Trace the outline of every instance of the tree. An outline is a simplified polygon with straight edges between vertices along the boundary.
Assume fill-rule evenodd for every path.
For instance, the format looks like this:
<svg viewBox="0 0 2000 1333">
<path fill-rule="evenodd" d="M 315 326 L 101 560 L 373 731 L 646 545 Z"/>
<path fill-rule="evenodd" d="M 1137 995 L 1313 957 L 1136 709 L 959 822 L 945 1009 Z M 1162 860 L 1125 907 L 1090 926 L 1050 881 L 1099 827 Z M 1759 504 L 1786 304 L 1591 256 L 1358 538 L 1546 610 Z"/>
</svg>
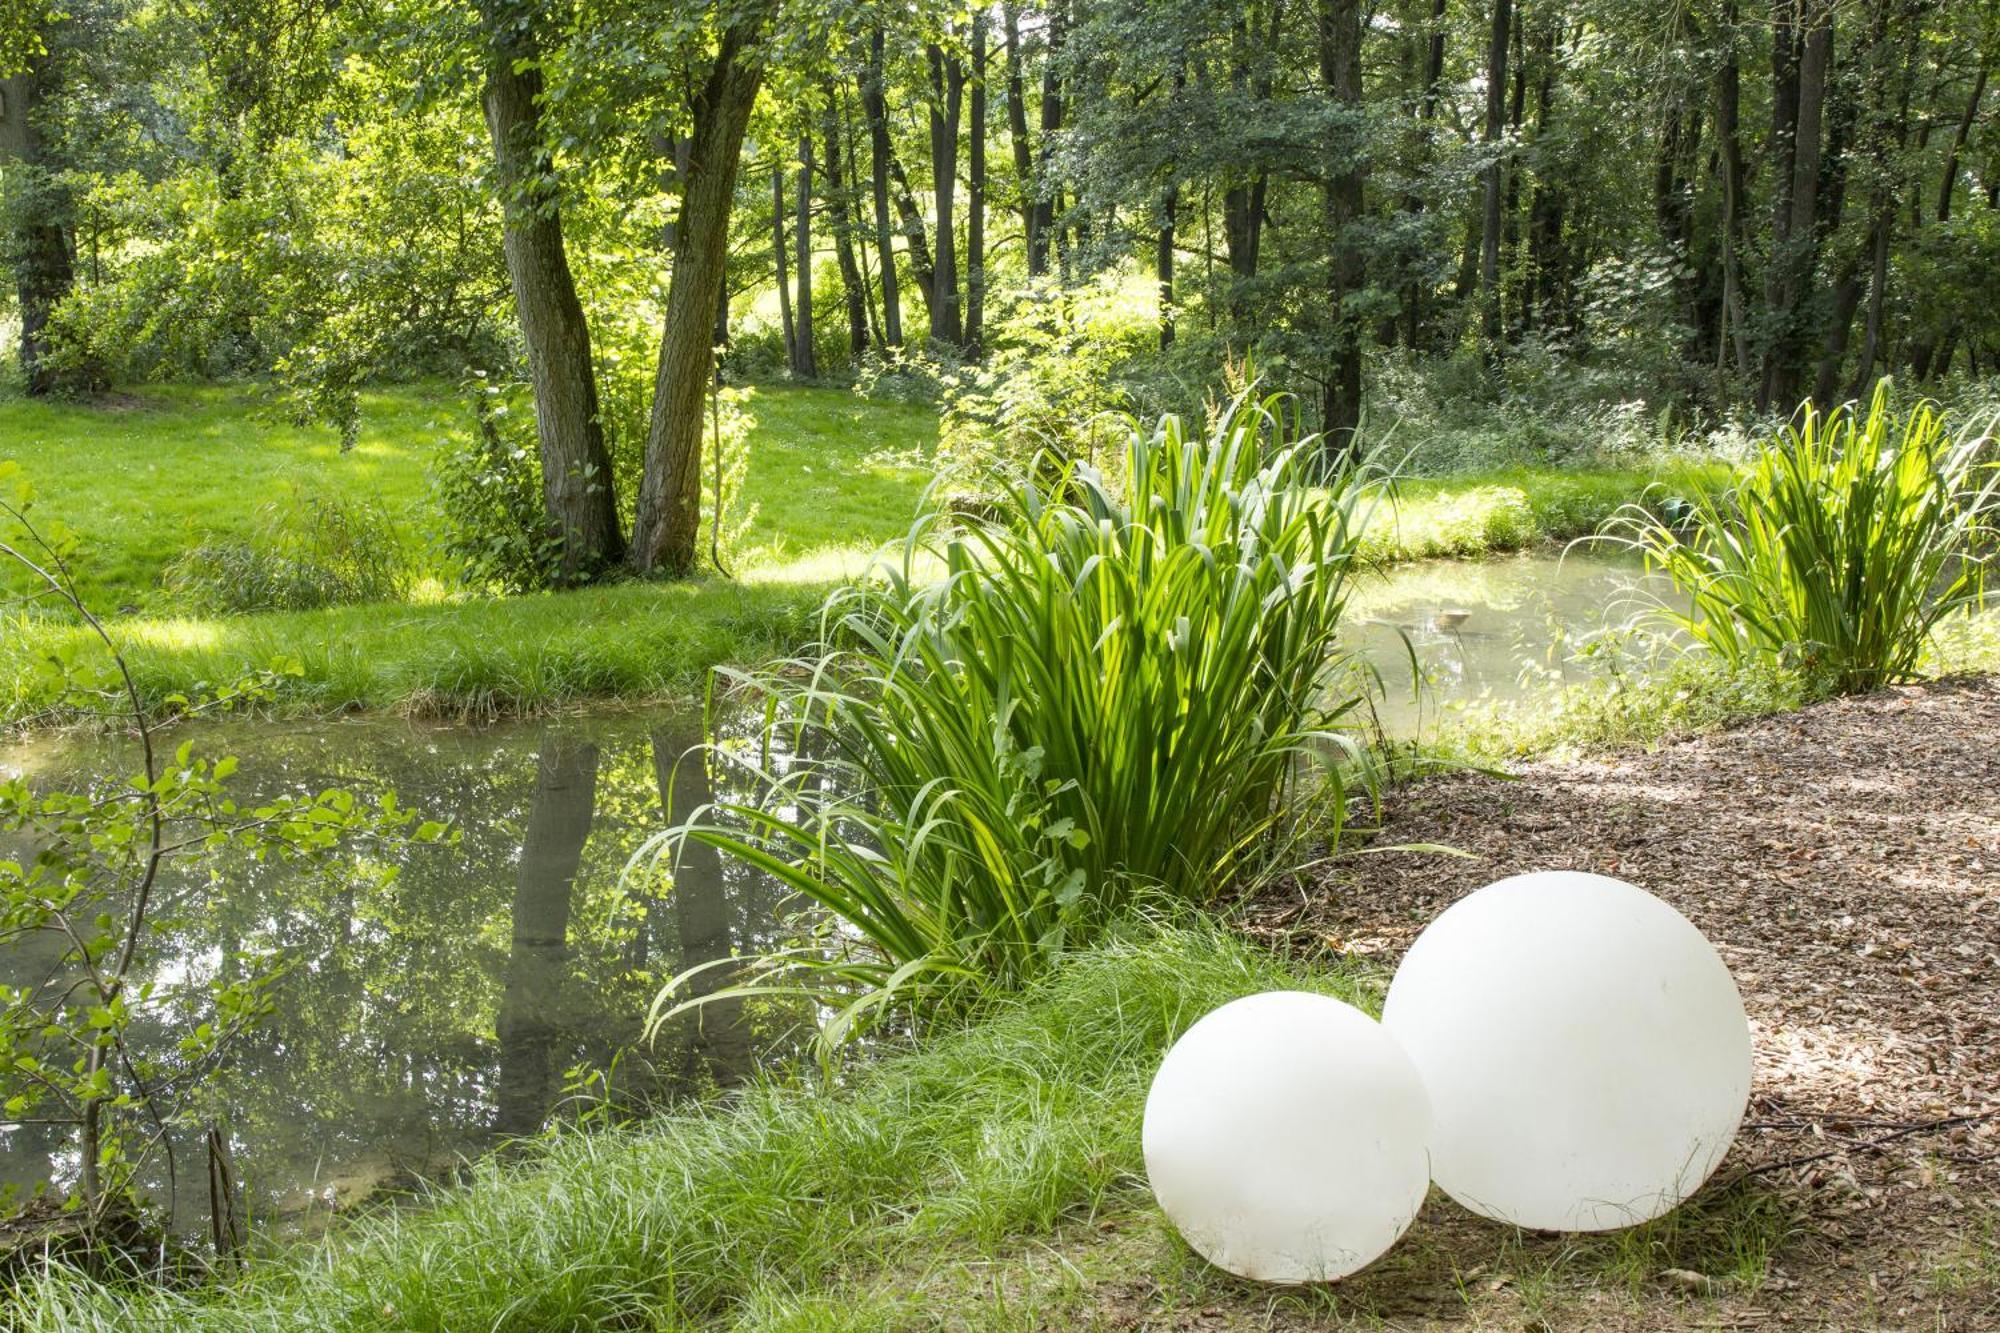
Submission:
<svg viewBox="0 0 2000 1333">
<path fill-rule="evenodd" d="M 631 547 L 631 565 L 639 573 L 691 574 L 697 562 L 704 404 L 713 365 L 713 316 L 723 288 L 730 218 L 742 145 L 764 71 L 762 48 L 775 0 L 745 0 L 722 32 L 705 80 L 692 102 L 692 125 L 662 341 Z"/>
<path fill-rule="evenodd" d="M 482 101 L 495 156 L 495 180 L 505 211 L 503 245 L 534 396 L 544 494 L 550 518 L 561 538 L 561 573 L 567 582 L 585 581 L 616 565 L 624 556 L 610 454 L 606 445 L 588 327 L 568 261 L 562 227 L 562 203 L 540 111 L 545 92 L 541 69 L 540 6 L 525 0 L 487 0 L 481 13 L 485 42 L 485 76 Z"/>
</svg>

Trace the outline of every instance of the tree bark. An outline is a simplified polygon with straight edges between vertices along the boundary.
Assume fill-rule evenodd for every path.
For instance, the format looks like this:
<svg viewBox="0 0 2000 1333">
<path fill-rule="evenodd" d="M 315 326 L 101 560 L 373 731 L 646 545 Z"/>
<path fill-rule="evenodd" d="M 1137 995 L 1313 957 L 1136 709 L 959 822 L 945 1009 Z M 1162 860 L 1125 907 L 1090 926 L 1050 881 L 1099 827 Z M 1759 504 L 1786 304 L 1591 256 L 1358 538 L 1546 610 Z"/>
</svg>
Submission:
<svg viewBox="0 0 2000 1333">
<path fill-rule="evenodd" d="M 931 280 L 930 337 L 951 347 L 962 347 L 965 341 L 958 282 L 955 223 L 958 149 L 965 80 L 964 65 L 956 55 L 948 56 L 935 42 L 927 48 L 931 85 L 929 118 L 935 233 L 934 258 Z"/>
<path fill-rule="evenodd" d="M 1039 124 L 1040 137 L 1035 184 L 1032 222 L 1028 234 L 1028 273 L 1031 278 L 1046 275 L 1055 218 L 1055 197 L 1049 183 L 1049 159 L 1055 134 L 1062 129 L 1064 114 L 1061 74 L 1061 58 L 1068 26 L 1068 6 L 1065 0 L 1059 0 L 1049 14 L 1047 46 L 1045 51 Z"/>
<path fill-rule="evenodd" d="M 772 203 L 774 275 L 781 316 L 781 331 L 788 368 L 796 365 L 798 359 L 796 324 L 794 317 L 789 269 L 791 242 L 788 221 L 789 208 L 786 187 L 786 172 L 781 162 L 772 165 Z"/>
<path fill-rule="evenodd" d="M 967 347 L 977 350 L 982 342 L 986 288 L 985 233 L 987 202 L 986 132 L 989 17 L 983 10 L 973 20 L 971 34 L 971 84 L 968 94 L 968 158 L 966 296 L 964 336 Z"/>
<path fill-rule="evenodd" d="M 842 283 L 850 357 L 857 365 L 870 340 L 866 282 L 856 258 L 847 177 L 842 158 L 842 113 L 835 109 L 834 89 L 829 89 L 829 103 L 823 122 L 826 156 L 827 206 Z"/>
<path fill-rule="evenodd" d="M 795 378 L 810 380 L 818 377 L 813 316 L 813 280 L 810 224 L 814 151 L 810 134 L 804 134 L 800 140 L 795 239 L 796 244 L 794 317 L 797 335 L 792 349 L 791 372 Z"/>
<path fill-rule="evenodd" d="M 495 156 L 495 177 L 503 207 L 503 247 L 533 389 L 545 504 L 552 527 L 561 540 L 561 571 L 566 582 L 586 581 L 615 565 L 624 555 L 611 461 L 604 435 L 587 322 L 566 257 L 558 186 L 540 122 L 542 80 L 532 7 L 515 0 L 490 0 L 483 13 L 486 26 L 484 112 Z"/>
<path fill-rule="evenodd" d="M 631 555 L 636 572 L 692 573 L 697 559 L 704 407 L 713 365 L 713 319 L 726 271 L 729 221 L 743 139 L 764 71 L 760 46 L 774 0 L 750 0 L 722 35 L 713 65 L 693 105 L 692 147 L 671 279 Z"/>
<path fill-rule="evenodd" d="M 1362 387 L 1362 334 L 1357 320 L 1346 310 L 1346 303 L 1360 291 L 1365 280 L 1363 253 L 1349 232 L 1363 211 L 1365 166 L 1358 123 L 1347 126 L 1348 154 L 1326 186 L 1324 203 L 1328 231 L 1330 286 L 1328 298 L 1336 325 L 1323 411 L 1324 447 L 1330 459 L 1350 454 L 1358 450 Z M 1361 59 L 1362 17 L 1360 0 L 1321 0 L 1319 11 L 1319 54 L 1321 79 L 1332 101 L 1358 115 L 1362 105 Z"/>
<path fill-rule="evenodd" d="M 1036 191 L 1033 167 L 1033 151 L 1026 115 L 1025 90 L 1017 5 L 1009 2 L 1003 9 L 1006 73 L 1006 102 L 1013 161 L 1025 249 L 1031 265 L 1036 251 Z"/>
<path fill-rule="evenodd" d="M 1739 11 L 1737 0 L 1725 0 L 1722 25 L 1723 58 L 1717 73 L 1717 132 L 1721 157 L 1723 302 L 1721 318 L 1727 324 L 1727 336 L 1718 335 L 1718 357 L 1732 349 L 1738 374 L 1747 377 L 1751 371 L 1741 264 L 1745 170 L 1739 134 L 1741 91 L 1740 68 L 1737 53 Z"/>
<path fill-rule="evenodd" d="M 1819 252 L 1819 197 L 1823 171 L 1822 152 L 1825 94 L 1832 54 L 1833 20 L 1830 0 L 1775 0 L 1773 7 L 1773 101 L 1772 174 L 1774 182 L 1773 233 L 1767 287 L 1769 330 L 1758 403 L 1761 410 L 1795 408 L 1804 393 L 1804 373 L 1812 339 L 1808 325 L 1812 280 Z"/>
<path fill-rule="evenodd" d="M 50 365 L 47 327 L 54 309 L 75 287 L 75 266 L 67 197 L 52 176 L 58 165 L 51 160 L 38 122 L 53 76 L 46 55 L 21 74 L 0 79 L 0 163 L 10 164 L 5 172 L 6 256 L 14 271 L 21 322 L 18 349 L 27 392 L 37 397 L 88 386 L 96 375 L 63 376 Z"/>
<path fill-rule="evenodd" d="M 890 171 L 892 156 L 884 86 L 884 34 L 879 26 L 870 33 L 869 53 L 862 72 L 860 92 L 870 135 L 872 205 L 882 288 L 884 341 L 890 346 L 900 348 L 904 340 L 890 209 Z"/>
<path fill-rule="evenodd" d="M 1480 283 L 1483 339 L 1489 355 L 1498 353 L 1502 332 L 1499 259 L 1502 227 L 1503 169 L 1501 164 L 1512 0 L 1493 0 L 1486 74 L 1486 105 L 1483 141 L 1490 159 L 1483 169 L 1483 207 L 1480 236 Z"/>
</svg>

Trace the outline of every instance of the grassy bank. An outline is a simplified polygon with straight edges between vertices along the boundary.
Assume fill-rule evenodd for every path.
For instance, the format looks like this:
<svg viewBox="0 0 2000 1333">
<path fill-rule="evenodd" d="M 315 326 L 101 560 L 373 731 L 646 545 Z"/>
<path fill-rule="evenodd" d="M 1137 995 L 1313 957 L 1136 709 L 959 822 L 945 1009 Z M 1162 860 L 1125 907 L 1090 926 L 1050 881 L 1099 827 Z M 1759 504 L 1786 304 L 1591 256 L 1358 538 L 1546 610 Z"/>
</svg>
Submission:
<svg viewBox="0 0 2000 1333">
<path fill-rule="evenodd" d="M 426 495 L 425 461 L 442 436 L 465 428 L 462 404 L 446 386 L 418 385 L 368 394 L 357 448 L 343 454 L 331 429 L 290 425 L 270 415 L 249 389 L 163 385 L 85 405 L 0 398 L 0 458 L 14 458 L 38 487 L 37 517 L 59 521 L 82 536 L 81 591 L 113 620 L 143 688 L 159 698 L 278 669 L 276 707 L 309 713 L 361 708 L 476 717 L 538 711 L 595 700 L 633 700 L 695 692 L 712 664 L 755 661 L 796 646 L 810 627 L 809 611 L 830 584 L 862 567 L 869 551 L 904 532 L 926 483 L 937 419 L 924 408 L 866 402 L 843 390 L 764 388 L 746 394 L 751 451 L 738 511 L 752 516 L 734 558 L 739 581 L 708 579 L 681 585 L 629 584 L 572 593 L 502 599 L 453 598 L 452 574 L 425 540 L 436 524 Z M 245 616 L 181 615 L 159 585 L 162 568 L 204 538 L 252 536 L 260 508 L 297 487 L 373 501 L 399 523 L 417 591 L 410 603 Z M 1444 479 L 1410 479 L 1377 511 L 1365 549 L 1383 563 L 1440 555 L 1473 555 L 1579 535 L 1663 478 L 1633 469 L 1574 472 L 1519 468 Z M 88 648 L 75 630 L 0 611 L 0 717 L 28 717 L 49 704 L 55 686 L 47 662 Z"/>
<path fill-rule="evenodd" d="M 212 1329 L 677 1328 L 695 1320 L 777 1322 L 817 1306 L 814 1293 L 851 1283 L 868 1286 L 902 1255 L 1006 1250 L 1011 1239 L 1048 1235 L 1062 1223 L 1141 1206 L 1139 1115 L 1156 1061 L 1179 1032 L 1213 1005 L 1260 989 L 1310 987 L 1361 1000 L 1375 988 L 1358 974 L 1290 968 L 1214 929 L 1144 934 L 1075 958 L 1052 979 L 973 1026 L 938 1035 L 913 1052 L 865 1064 L 839 1094 L 773 1083 L 756 1086 L 712 1108 L 650 1121 L 641 1129 L 564 1137 L 527 1167 L 484 1164 L 475 1183 L 424 1209 L 363 1222 L 317 1249 L 301 1247 L 262 1258 L 244 1281 L 188 1295 L 97 1287 L 78 1279 L 20 1288 L 11 1325 L 23 1330 L 158 1327 Z"/>
</svg>

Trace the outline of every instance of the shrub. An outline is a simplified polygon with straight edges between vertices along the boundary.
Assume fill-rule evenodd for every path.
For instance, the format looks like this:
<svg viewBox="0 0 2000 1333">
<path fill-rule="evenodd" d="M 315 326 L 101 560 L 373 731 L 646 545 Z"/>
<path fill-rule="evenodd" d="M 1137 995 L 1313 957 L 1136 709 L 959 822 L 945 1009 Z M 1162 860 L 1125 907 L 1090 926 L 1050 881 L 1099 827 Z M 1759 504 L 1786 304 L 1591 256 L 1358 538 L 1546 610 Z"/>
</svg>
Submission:
<svg viewBox="0 0 2000 1333">
<path fill-rule="evenodd" d="M 1635 508 L 1621 512 L 1610 533 L 1643 552 L 1649 564 L 1667 572 L 1691 603 L 1687 609 L 1660 607 L 1666 623 L 1733 664 L 1760 661 L 1798 667 L 1842 692 L 1860 692 L 1917 676 L 1934 631 L 1948 616 L 1984 603 L 1986 569 L 2000 511 L 2000 475 L 1985 457 L 1991 436 L 1968 436 L 1954 444 L 1933 404 L 1919 404 L 1898 422 L 1884 381 L 1864 414 L 1853 404 L 1824 415 L 1806 406 L 1792 424 L 1764 444 L 1739 483 L 1729 488 L 1696 486 L 1689 521 L 1682 527 Z"/>
<path fill-rule="evenodd" d="M 478 428 L 472 436 L 447 436 L 431 468 L 431 494 L 445 522 L 436 543 L 443 557 L 457 565 L 461 581 L 478 589 L 518 594 L 555 587 L 561 576 L 561 539 L 548 520 L 543 498 L 539 452 L 526 384 L 497 384 L 480 375 L 470 386 Z"/>
<path fill-rule="evenodd" d="M 752 971 L 760 989 L 799 967 L 850 992 L 829 1039 L 893 996 L 948 1007 L 974 993 L 1017 986 L 1143 900 L 1205 901 L 1257 866 L 1285 817 L 1287 791 L 1308 751 L 1355 752 L 1342 727 L 1361 699 L 1330 689 L 1368 483 L 1346 468 L 1318 477 L 1315 440 L 1291 440 L 1273 405 L 1237 400 L 1203 441 L 1170 416 L 1149 431 L 1124 422 L 1129 501 L 1089 465 L 1067 467 L 1050 487 L 1017 486 L 1002 521 L 955 531 L 936 519 L 920 525 L 878 580 L 836 593 L 824 608 L 824 654 L 737 679 L 767 704 L 762 735 L 715 743 L 716 760 L 753 766 L 764 797 L 703 812 L 654 843 L 655 856 L 694 840 L 772 873 L 838 918 L 817 953 L 776 956 Z M 1347 776 L 1326 765 L 1335 839 Z"/>
<path fill-rule="evenodd" d="M 403 599 L 409 581 L 400 533 L 384 512 L 370 503 L 308 493 L 296 487 L 286 499 L 262 506 L 253 537 L 210 539 L 169 563 L 162 576 L 165 587 L 189 610 L 226 613 L 309 609 Z"/>
</svg>

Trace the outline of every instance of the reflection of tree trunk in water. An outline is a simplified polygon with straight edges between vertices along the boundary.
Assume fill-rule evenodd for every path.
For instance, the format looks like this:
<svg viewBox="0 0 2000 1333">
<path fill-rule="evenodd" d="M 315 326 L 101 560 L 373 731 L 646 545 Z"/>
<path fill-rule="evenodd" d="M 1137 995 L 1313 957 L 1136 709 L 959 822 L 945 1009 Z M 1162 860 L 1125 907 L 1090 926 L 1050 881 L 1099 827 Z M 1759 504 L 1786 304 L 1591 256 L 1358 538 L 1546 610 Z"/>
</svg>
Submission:
<svg viewBox="0 0 2000 1333">
<path fill-rule="evenodd" d="M 715 848 L 689 840 L 678 850 L 670 899 L 681 946 L 677 971 L 730 956 L 736 937 L 738 906 L 727 891 L 720 855 Z M 689 1037 L 687 1048 L 692 1062 L 723 1084 L 740 1080 L 753 1065 L 753 1037 L 741 999 L 714 1001 L 675 1021 Z M 662 731 L 652 737 L 657 782 L 670 825 L 679 824 L 714 799 L 703 751 Z M 710 995 L 732 983 L 734 968 L 718 965 L 691 978 L 684 993 L 687 999 Z"/>
<path fill-rule="evenodd" d="M 553 1055 L 560 1028 L 559 1004 L 567 963 L 567 932 L 574 881 L 593 820 L 599 751 L 595 745 L 552 736 L 544 741 L 540 756 L 536 789 L 521 852 L 512 915 L 511 950 L 497 1024 L 500 1052 L 495 1129 L 505 1136 L 536 1133 L 554 1100 L 558 1072 Z"/>
</svg>

